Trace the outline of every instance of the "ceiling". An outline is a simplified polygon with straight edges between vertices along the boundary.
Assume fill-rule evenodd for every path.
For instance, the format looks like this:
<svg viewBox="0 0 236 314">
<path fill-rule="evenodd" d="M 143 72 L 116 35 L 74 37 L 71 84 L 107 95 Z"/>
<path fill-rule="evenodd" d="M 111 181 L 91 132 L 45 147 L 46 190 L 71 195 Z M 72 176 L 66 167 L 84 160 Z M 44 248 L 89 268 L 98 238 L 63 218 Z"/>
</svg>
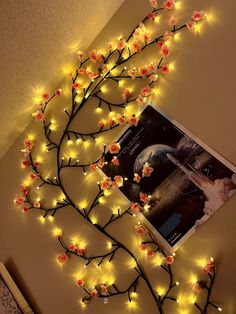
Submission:
<svg viewBox="0 0 236 314">
<path fill-rule="evenodd" d="M 1 129 L 0 146 L 0 158 L 4 155 L 20 134 L 26 127 L 32 119 L 31 114 L 33 107 L 32 98 L 36 87 L 57 86 L 64 74 L 61 69 L 65 64 L 73 59 L 73 54 L 79 49 L 83 50 L 89 47 L 98 34 L 125 0 L 118 0 L 43 0 L 15 1 L 1 0 L 0 5 L 1 18 L 0 21 L 0 40 L 1 44 L 0 55 L 0 92 L 1 98 L 0 107 L 1 111 L 0 120 Z"/>
</svg>

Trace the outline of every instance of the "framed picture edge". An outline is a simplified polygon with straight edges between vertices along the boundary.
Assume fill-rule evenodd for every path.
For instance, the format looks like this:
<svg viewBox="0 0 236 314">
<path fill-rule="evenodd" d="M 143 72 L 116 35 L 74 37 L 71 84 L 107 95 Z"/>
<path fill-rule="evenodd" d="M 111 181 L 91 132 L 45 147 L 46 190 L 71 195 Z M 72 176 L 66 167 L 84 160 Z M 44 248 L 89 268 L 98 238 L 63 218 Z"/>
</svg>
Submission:
<svg viewBox="0 0 236 314">
<path fill-rule="evenodd" d="M 0 264 L 0 274 L 16 301 L 21 310 L 24 314 L 34 314 L 34 313 L 27 302 L 12 278 L 5 266 L 1 261 Z"/>
</svg>

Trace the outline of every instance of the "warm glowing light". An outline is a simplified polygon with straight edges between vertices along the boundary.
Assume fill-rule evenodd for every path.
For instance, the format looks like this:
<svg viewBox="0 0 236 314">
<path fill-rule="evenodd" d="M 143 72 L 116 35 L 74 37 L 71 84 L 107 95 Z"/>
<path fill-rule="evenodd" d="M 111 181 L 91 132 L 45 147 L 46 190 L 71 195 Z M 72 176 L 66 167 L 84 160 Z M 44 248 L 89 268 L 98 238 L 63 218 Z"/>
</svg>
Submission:
<svg viewBox="0 0 236 314">
<path fill-rule="evenodd" d="M 95 109 L 95 112 L 98 113 L 102 113 L 103 111 L 103 109 L 99 107 Z"/>
<path fill-rule="evenodd" d="M 93 216 L 92 215 L 91 220 L 93 224 L 97 224 L 97 217 Z"/>
<path fill-rule="evenodd" d="M 53 229 L 53 232 L 54 236 L 58 237 L 62 235 L 62 230 L 59 228 L 57 227 Z"/>
<path fill-rule="evenodd" d="M 86 308 L 86 304 L 87 303 L 83 302 L 82 298 L 80 301 L 81 308 L 84 309 Z"/>
<path fill-rule="evenodd" d="M 173 62 L 169 64 L 169 68 L 171 72 L 175 71 L 175 62 L 174 64 Z"/>
<path fill-rule="evenodd" d="M 106 201 L 104 197 L 100 197 L 98 201 L 100 204 L 104 204 Z"/>
<path fill-rule="evenodd" d="M 111 249 L 112 247 L 112 242 L 110 241 L 108 241 L 107 244 L 108 249 Z"/>
<path fill-rule="evenodd" d="M 182 4 L 181 1 L 176 1 L 175 4 L 175 9 L 178 10 L 182 8 Z"/>
<path fill-rule="evenodd" d="M 107 93 L 108 89 L 107 86 L 103 85 L 101 88 L 101 92 L 103 93 Z"/>
<path fill-rule="evenodd" d="M 128 300 L 127 305 L 128 309 L 132 310 L 136 310 L 138 306 L 137 307 L 137 302 L 132 300 L 131 302 L 129 301 Z"/>
<path fill-rule="evenodd" d="M 203 268 L 203 266 L 204 268 L 207 263 L 208 259 L 205 257 L 203 258 L 199 258 L 201 259 L 196 260 L 196 264 L 201 267 Z"/>
<path fill-rule="evenodd" d="M 191 274 L 190 278 L 189 279 L 189 283 L 193 285 L 194 284 L 198 281 L 198 279 L 196 275 L 195 274 Z"/>
<path fill-rule="evenodd" d="M 165 294 L 165 289 L 162 287 L 158 287 L 157 289 L 157 293 L 161 296 Z"/>
<path fill-rule="evenodd" d="M 73 143 L 71 139 L 70 138 L 67 142 L 68 145 L 71 145 Z"/>
<path fill-rule="evenodd" d="M 48 219 L 51 223 L 52 222 L 54 221 L 54 217 L 53 216 L 49 216 Z"/>
<path fill-rule="evenodd" d="M 39 220 L 42 224 L 44 224 L 46 220 L 45 217 L 41 216 L 40 215 Z"/>
</svg>

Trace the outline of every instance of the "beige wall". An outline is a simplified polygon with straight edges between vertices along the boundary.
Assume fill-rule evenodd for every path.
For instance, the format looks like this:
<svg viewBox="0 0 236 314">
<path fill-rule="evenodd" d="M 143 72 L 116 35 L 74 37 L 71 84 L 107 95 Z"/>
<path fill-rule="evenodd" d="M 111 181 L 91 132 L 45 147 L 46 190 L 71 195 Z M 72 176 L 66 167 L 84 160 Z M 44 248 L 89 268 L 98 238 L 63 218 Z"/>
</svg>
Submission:
<svg viewBox="0 0 236 314">
<path fill-rule="evenodd" d="M 234 96 L 235 57 L 234 28 L 236 5 L 232 0 L 225 3 L 219 0 L 186 1 L 184 2 L 183 19 L 190 15 L 194 9 L 203 9 L 210 13 L 209 22 L 205 22 L 201 33 L 196 35 L 183 31 L 179 42 L 174 50 L 172 55 L 176 62 L 176 72 L 167 79 L 162 81 L 161 94 L 158 98 L 152 98 L 154 102 L 207 144 L 221 154 L 232 163 L 236 165 L 236 151 L 235 136 L 236 132 Z M 54 261 L 61 248 L 51 233 L 53 226 L 48 222 L 41 226 L 35 213 L 21 214 L 12 204 L 18 188 L 27 175 L 19 166 L 19 161 L 22 157 L 20 150 L 24 138 L 28 132 L 36 134 L 40 140 L 39 126 L 34 124 L 29 126 L 7 153 L 0 161 L 1 177 L 0 260 L 4 261 L 20 288 L 25 294 L 36 313 L 51 314 L 69 314 L 80 313 L 81 309 L 78 302 L 82 294 L 73 281 L 74 274 L 82 269 L 83 263 L 73 260 L 62 268 Z M 181 281 L 180 294 L 184 294 L 192 289 L 188 282 L 190 275 L 199 271 L 198 260 L 213 256 L 217 259 L 217 277 L 213 295 L 213 300 L 220 301 L 225 313 L 236 314 L 235 293 L 236 280 L 234 274 L 236 242 L 235 244 L 235 213 L 236 197 L 234 196 L 197 232 L 178 250 L 174 268 L 177 280 Z M 120 33 L 127 34 L 149 9 L 147 1 L 141 0 L 127 0 L 98 37 L 94 45 L 98 47 Z M 62 227 L 66 237 L 79 235 L 88 241 L 88 247 L 97 251 L 105 249 L 105 239 L 81 220 L 71 209 L 59 212 L 55 220 L 55 225 Z M 84 201 L 86 189 L 90 199 L 93 192 L 92 182 L 96 182 L 96 178 L 90 176 L 86 179 L 78 173 L 67 172 L 63 178 L 75 200 Z M 118 314 L 129 313 L 124 296 L 113 298 L 106 307 L 100 300 L 92 303 L 85 313 Z M 138 307 L 133 313 L 155 314 L 156 308 L 145 287 L 142 283 L 139 288 Z M 125 285 L 126 279 L 131 275 L 127 266 L 127 257 L 119 254 L 114 262 L 112 273 L 120 283 Z M 123 221 L 121 228 L 117 224 L 111 232 L 133 249 L 134 236 L 130 236 L 133 222 L 128 218 Z M 145 266 L 156 287 L 160 285 L 158 268 L 149 262 L 145 262 Z M 166 314 L 197 313 L 191 306 L 186 308 L 186 312 L 181 311 L 186 307 L 166 308 Z M 83 118 L 80 126 L 83 131 L 89 126 L 94 127 L 94 119 L 91 115 L 91 122 Z M 46 190 L 45 201 L 50 202 L 53 192 Z M 48 171 L 53 168 L 53 162 L 49 161 Z M 109 205 L 115 202 L 114 197 L 107 201 Z M 91 274 L 97 273 L 97 268 L 91 268 Z M 57 108 L 63 108 L 64 104 L 57 103 Z M 88 155 L 96 155 L 96 151 L 91 151 Z M 60 102 L 67 102 L 64 97 Z M 105 275 L 99 272 L 99 277 Z M 88 117 L 85 111 L 83 116 Z"/>
</svg>

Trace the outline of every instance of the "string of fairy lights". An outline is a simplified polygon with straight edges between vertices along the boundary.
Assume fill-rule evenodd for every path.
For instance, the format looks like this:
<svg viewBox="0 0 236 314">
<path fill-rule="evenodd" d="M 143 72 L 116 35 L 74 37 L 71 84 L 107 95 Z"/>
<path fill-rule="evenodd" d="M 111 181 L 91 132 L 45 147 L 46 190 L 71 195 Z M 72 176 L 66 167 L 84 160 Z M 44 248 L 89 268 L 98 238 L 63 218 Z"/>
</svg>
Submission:
<svg viewBox="0 0 236 314">
<path fill-rule="evenodd" d="M 88 249 L 81 243 L 67 241 L 59 228 L 55 232 L 63 252 L 56 257 L 59 264 L 66 264 L 72 257 L 77 258 L 84 262 L 84 269 L 93 264 L 99 267 L 106 263 L 112 263 L 116 256 L 122 251 L 131 258 L 133 277 L 126 287 L 119 287 L 116 282 L 99 282 L 95 285 L 91 286 L 85 278 L 80 277 L 75 280 L 76 285 L 82 289 L 85 294 L 81 301 L 83 308 L 94 299 L 99 298 L 103 299 L 104 304 L 108 303 L 110 298 L 119 295 L 127 295 L 129 307 L 135 302 L 139 281 L 144 282 L 156 305 L 158 313 L 164 313 L 164 305 L 167 300 L 179 303 L 179 299 L 176 295 L 179 282 L 174 280 L 172 265 L 175 261 L 175 254 L 167 255 L 148 228 L 139 222 L 135 224 L 134 231 L 139 240 L 139 249 L 150 259 L 158 255 L 160 269 L 167 274 L 168 280 L 167 288 L 164 292 L 158 291 L 154 288 L 140 260 L 127 246 L 112 235 L 109 231 L 114 222 L 120 221 L 126 215 L 134 217 L 139 213 L 149 209 L 149 195 L 140 192 L 140 202 L 132 202 L 128 208 L 124 210 L 119 207 L 110 216 L 104 224 L 97 222 L 92 216 L 95 210 L 102 202 L 108 191 L 123 186 L 123 181 L 127 179 L 119 174 L 119 160 L 117 156 L 120 149 L 119 143 L 113 143 L 108 146 L 104 144 L 99 159 L 82 163 L 72 156 L 65 157 L 65 142 L 69 146 L 74 142 L 86 145 L 88 141 L 97 142 L 101 136 L 126 125 L 137 126 L 139 119 L 138 114 L 126 114 L 125 110 L 131 103 L 139 107 L 145 104 L 151 95 L 155 93 L 161 76 L 171 73 L 174 65 L 165 62 L 180 31 L 186 29 L 194 33 L 206 15 L 204 11 L 194 11 L 189 22 L 178 25 L 177 10 L 180 6 L 180 1 L 169 0 L 163 1 L 161 8 L 156 0 L 148 0 L 153 8 L 134 29 L 126 39 L 122 35 L 113 42 L 109 42 L 105 50 L 93 50 L 89 52 L 87 57 L 83 51 L 78 51 L 79 65 L 70 73 L 71 83 L 71 108 L 63 109 L 67 120 L 59 140 L 55 140 L 53 136 L 55 120 L 49 119 L 48 106 L 55 98 L 63 95 L 63 89 L 58 89 L 52 94 L 44 91 L 41 95 L 39 107 L 33 115 L 36 120 L 41 121 L 46 141 L 46 151 L 55 153 L 56 175 L 45 177 L 41 170 L 44 164 L 34 156 L 35 143 L 29 136 L 24 140 L 22 151 L 25 157 L 21 162 L 21 167 L 31 169 L 30 178 L 30 183 L 36 182 L 36 191 L 42 187 L 50 187 L 58 189 L 61 194 L 60 200 L 55 200 L 54 206 L 47 207 L 42 199 L 32 196 L 32 187 L 28 184 L 21 184 L 20 193 L 15 200 L 15 204 L 24 212 L 38 210 L 43 214 L 39 217 L 43 223 L 47 218 L 52 222 L 57 212 L 69 206 L 73 208 L 85 221 L 108 239 L 108 252 L 97 254 L 90 254 Z M 111 163 L 117 168 L 117 175 L 113 178 L 103 178 L 97 182 L 98 192 L 89 206 L 80 206 L 74 201 L 62 180 L 62 172 L 67 168 L 80 168 L 84 174 L 103 168 L 106 163 L 105 155 L 107 148 L 113 156 Z M 192 290 L 196 296 L 203 290 L 208 291 L 205 301 L 199 305 L 194 297 L 193 301 L 194 307 L 201 313 L 207 313 L 210 307 L 223 311 L 210 299 L 216 273 L 214 260 L 211 258 L 203 268 L 209 280 L 195 280 Z M 99 119 L 97 129 L 86 132 L 80 132 L 73 129 L 72 122 L 77 119 L 82 108 L 86 106 L 91 99 L 96 105 L 96 112 L 109 111 L 108 119 Z M 150 46 L 156 46 L 159 57 L 158 61 L 137 67 L 129 68 L 129 61 L 136 55 L 141 53 Z M 128 82 L 143 82 L 142 88 L 137 90 L 127 87 L 122 90 L 120 102 L 114 102 L 106 98 L 106 90 L 109 83 L 114 84 L 113 88 L 120 88 Z M 174 13 L 168 18 L 169 29 L 161 34 L 154 34 L 152 27 L 156 30 L 155 23 L 159 23 L 160 15 L 170 13 Z M 151 176 L 153 168 L 148 164 L 144 164 L 141 177 L 134 172 L 134 181 L 139 182 L 145 177 Z M 123 111 L 121 113 L 113 110 Z"/>
</svg>

